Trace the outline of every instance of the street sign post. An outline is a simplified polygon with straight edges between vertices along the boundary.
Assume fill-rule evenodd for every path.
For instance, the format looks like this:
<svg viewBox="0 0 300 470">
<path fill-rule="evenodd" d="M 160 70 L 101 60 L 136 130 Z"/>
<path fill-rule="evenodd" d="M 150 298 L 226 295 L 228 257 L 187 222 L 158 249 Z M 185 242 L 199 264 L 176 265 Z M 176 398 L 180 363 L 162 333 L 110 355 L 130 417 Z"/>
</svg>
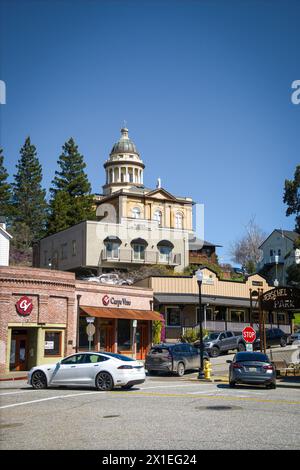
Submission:
<svg viewBox="0 0 300 470">
<path fill-rule="evenodd" d="M 86 328 L 86 332 L 88 336 L 89 348 L 89 352 L 91 349 L 91 345 L 96 329 L 93 323 L 88 323 L 87 327 Z"/>
<path fill-rule="evenodd" d="M 255 341 L 256 337 L 256 333 L 254 329 L 252 327 L 248 326 L 249 327 L 245 327 L 242 332 L 243 338 L 246 343 L 250 343 L 251 344 Z"/>
</svg>

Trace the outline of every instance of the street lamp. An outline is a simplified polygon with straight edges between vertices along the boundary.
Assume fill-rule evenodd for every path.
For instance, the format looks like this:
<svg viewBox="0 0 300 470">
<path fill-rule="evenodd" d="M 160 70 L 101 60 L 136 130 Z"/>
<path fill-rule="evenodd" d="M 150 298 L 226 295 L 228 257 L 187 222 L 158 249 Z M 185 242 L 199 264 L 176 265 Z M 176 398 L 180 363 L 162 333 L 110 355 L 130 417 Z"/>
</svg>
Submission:
<svg viewBox="0 0 300 470">
<path fill-rule="evenodd" d="M 278 267 L 279 257 L 278 255 L 275 255 L 275 259 L 276 271 L 276 278 L 274 282 L 274 286 L 277 287 L 279 286 L 279 282 L 277 278 L 278 271 Z"/>
<path fill-rule="evenodd" d="M 199 268 L 195 273 L 199 289 L 199 305 L 200 335 L 200 364 L 198 376 L 198 379 L 203 379 L 204 377 L 203 367 L 204 363 L 203 358 L 203 351 L 204 347 L 203 342 L 202 318 L 202 301 L 201 290 L 203 278 L 203 273 Z"/>
</svg>

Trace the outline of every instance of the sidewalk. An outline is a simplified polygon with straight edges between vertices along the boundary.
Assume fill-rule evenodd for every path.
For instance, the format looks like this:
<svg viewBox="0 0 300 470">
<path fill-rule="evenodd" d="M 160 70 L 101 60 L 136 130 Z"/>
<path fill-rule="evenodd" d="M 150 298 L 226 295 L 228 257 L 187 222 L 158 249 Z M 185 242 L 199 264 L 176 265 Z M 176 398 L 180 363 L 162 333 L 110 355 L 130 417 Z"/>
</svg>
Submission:
<svg viewBox="0 0 300 470">
<path fill-rule="evenodd" d="M 19 372 L 12 372 L 4 373 L 0 374 L 0 382 L 5 381 L 23 380 L 27 380 L 27 371 L 21 371 Z"/>
</svg>

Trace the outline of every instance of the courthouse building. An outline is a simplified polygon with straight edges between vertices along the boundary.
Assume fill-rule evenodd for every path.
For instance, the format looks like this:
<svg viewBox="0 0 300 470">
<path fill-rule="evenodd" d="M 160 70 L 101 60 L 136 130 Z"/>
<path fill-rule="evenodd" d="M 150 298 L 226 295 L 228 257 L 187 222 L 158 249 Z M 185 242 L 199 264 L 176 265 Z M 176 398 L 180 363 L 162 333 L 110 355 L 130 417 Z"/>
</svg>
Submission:
<svg viewBox="0 0 300 470">
<path fill-rule="evenodd" d="M 98 274 L 102 272 L 109 272 L 115 269 L 126 271 L 131 267 L 160 264 L 170 267 L 176 271 L 182 271 L 189 263 L 189 237 L 192 232 L 192 210 L 193 202 L 191 198 L 175 196 L 163 188 L 159 179 L 155 190 L 144 187 L 144 164 L 136 147 L 128 135 L 128 129 L 122 128 L 120 140 L 114 145 L 108 158 L 104 164 L 106 178 L 101 195 L 95 196 L 97 221 L 85 221 L 67 229 L 42 239 L 35 247 L 34 260 L 35 267 L 46 268 L 50 266 L 55 269 L 77 272 L 83 268 Z"/>
</svg>

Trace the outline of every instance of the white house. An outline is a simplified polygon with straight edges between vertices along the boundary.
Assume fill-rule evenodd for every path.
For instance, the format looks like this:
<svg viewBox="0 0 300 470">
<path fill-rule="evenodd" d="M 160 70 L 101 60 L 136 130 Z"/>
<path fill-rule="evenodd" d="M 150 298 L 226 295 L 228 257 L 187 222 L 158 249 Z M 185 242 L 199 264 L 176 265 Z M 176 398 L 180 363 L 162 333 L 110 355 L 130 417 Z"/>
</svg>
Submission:
<svg viewBox="0 0 300 470">
<path fill-rule="evenodd" d="M 258 266 L 258 271 L 266 277 L 270 283 L 274 284 L 275 279 L 283 286 L 286 282 L 286 271 L 289 266 L 295 263 L 297 264 L 300 262 L 299 249 L 295 249 L 294 243 L 300 236 L 297 232 L 279 229 L 275 229 L 262 244 L 259 248 L 263 251 L 263 256 L 261 261 Z"/>
<path fill-rule="evenodd" d="M 6 224 L 4 221 L 0 221 L 0 266 L 8 266 L 9 264 L 10 241 L 13 237 L 6 231 Z"/>
</svg>

